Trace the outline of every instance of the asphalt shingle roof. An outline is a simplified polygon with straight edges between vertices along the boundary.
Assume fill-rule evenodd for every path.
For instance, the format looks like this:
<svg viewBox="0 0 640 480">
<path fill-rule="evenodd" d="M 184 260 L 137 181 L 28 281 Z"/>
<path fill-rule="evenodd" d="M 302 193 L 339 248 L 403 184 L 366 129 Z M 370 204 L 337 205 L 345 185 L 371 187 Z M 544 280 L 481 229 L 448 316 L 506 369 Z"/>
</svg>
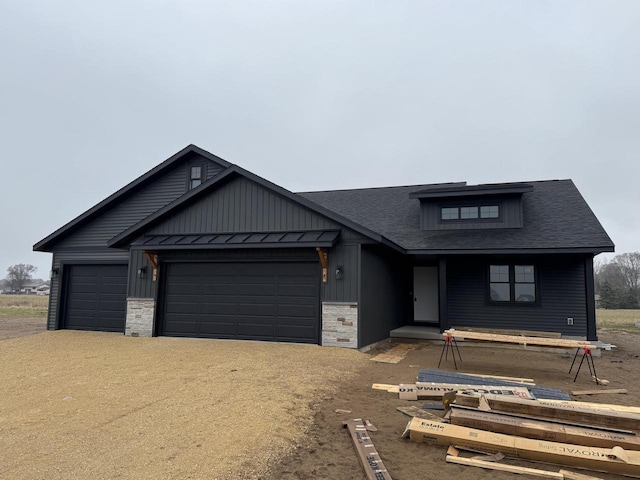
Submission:
<svg viewBox="0 0 640 480">
<path fill-rule="evenodd" d="M 533 186 L 533 190 L 523 194 L 523 205 L 524 227 L 512 229 L 481 229 L 426 231 L 420 229 L 420 201 L 409 197 L 410 193 L 423 191 L 432 188 L 440 188 L 444 185 L 422 185 L 364 189 L 311 192 L 305 192 L 297 194 L 378 233 L 407 250 L 432 250 L 439 251 L 474 250 L 565 249 L 591 249 L 595 251 L 613 251 L 613 243 L 571 180 L 525 182 Z"/>
</svg>

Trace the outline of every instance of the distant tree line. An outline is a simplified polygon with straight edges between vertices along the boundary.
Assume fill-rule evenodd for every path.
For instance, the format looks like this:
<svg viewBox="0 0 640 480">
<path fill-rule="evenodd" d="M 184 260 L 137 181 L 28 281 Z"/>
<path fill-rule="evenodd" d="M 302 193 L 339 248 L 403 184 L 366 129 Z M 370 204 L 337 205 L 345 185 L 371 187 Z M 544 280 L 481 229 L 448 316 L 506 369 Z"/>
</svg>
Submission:
<svg viewBox="0 0 640 480">
<path fill-rule="evenodd" d="M 599 262 L 597 259 L 594 264 L 595 284 L 596 294 L 600 294 L 600 307 L 607 309 L 635 309 L 640 308 L 640 252 L 634 252 L 632 253 L 626 253 L 615 256 L 610 262 Z"/>
</svg>

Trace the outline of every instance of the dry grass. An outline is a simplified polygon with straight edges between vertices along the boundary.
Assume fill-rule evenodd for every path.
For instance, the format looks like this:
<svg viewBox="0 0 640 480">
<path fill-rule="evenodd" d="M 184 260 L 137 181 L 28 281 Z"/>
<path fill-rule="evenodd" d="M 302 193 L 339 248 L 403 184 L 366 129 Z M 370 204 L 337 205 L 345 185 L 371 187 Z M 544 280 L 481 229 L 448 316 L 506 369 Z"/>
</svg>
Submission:
<svg viewBox="0 0 640 480">
<path fill-rule="evenodd" d="M 640 334 L 640 327 L 635 326 L 636 323 L 640 323 L 640 310 L 619 310 L 597 309 L 596 314 L 597 327 L 599 331 L 622 332 Z"/>
<path fill-rule="evenodd" d="M 0 318 L 46 318 L 48 310 L 49 296 L 29 295 L 8 295 L 4 294 L 0 296 Z"/>
</svg>

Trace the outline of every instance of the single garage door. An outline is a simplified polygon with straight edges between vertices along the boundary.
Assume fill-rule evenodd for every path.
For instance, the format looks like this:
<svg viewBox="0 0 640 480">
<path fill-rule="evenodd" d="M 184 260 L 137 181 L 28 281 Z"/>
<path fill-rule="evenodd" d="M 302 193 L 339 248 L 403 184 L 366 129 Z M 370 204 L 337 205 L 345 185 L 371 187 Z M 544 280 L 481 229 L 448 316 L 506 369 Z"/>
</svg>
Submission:
<svg viewBox="0 0 640 480">
<path fill-rule="evenodd" d="M 163 311 L 159 335 L 213 338 L 226 338 L 307 343 L 318 344 L 319 316 L 319 279 L 318 264 L 296 262 L 220 263 L 166 263 Z"/>
<path fill-rule="evenodd" d="M 67 267 L 66 272 L 64 317 L 63 328 L 81 330 L 124 332 L 125 319 L 126 313 L 127 265 L 72 265 Z"/>
</svg>

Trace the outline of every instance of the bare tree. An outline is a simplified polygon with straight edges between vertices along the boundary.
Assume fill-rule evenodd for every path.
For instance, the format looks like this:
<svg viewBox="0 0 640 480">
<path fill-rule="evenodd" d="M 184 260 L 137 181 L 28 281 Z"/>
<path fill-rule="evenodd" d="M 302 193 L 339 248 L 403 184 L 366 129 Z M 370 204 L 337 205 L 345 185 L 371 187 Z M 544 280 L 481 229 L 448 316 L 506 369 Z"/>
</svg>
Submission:
<svg viewBox="0 0 640 480">
<path fill-rule="evenodd" d="M 613 262 L 618 265 L 626 286 L 629 289 L 637 293 L 640 282 L 640 252 L 634 252 L 632 253 L 626 253 L 618 255 L 614 258 Z"/>
<path fill-rule="evenodd" d="M 13 290 L 18 290 L 22 289 L 25 283 L 31 279 L 33 274 L 37 271 L 37 267 L 29 264 L 17 264 L 11 266 L 6 269 L 8 273 L 6 277 L 7 282 L 9 282 Z"/>
</svg>

